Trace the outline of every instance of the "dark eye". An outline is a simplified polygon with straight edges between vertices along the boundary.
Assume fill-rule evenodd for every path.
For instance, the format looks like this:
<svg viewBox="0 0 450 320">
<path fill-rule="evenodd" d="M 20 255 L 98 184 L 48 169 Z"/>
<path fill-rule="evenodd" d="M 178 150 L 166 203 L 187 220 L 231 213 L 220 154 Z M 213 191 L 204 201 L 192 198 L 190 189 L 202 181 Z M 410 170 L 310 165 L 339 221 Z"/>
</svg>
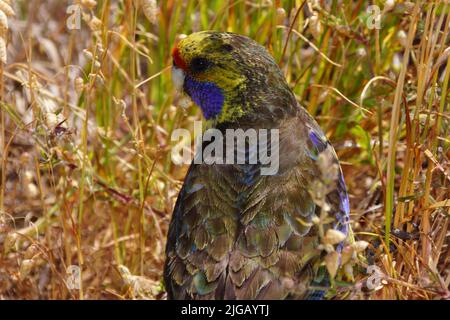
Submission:
<svg viewBox="0 0 450 320">
<path fill-rule="evenodd" d="M 191 60 L 190 67 L 193 72 L 202 72 L 206 70 L 211 64 L 209 60 L 203 57 L 196 57 Z"/>
<path fill-rule="evenodd" d="M 229 44 L 223 44 L 221 48 L 222 50 L 222 51 L 226 52 L 230 52 L 234 50 L 233 46 Z"/>
</svg>

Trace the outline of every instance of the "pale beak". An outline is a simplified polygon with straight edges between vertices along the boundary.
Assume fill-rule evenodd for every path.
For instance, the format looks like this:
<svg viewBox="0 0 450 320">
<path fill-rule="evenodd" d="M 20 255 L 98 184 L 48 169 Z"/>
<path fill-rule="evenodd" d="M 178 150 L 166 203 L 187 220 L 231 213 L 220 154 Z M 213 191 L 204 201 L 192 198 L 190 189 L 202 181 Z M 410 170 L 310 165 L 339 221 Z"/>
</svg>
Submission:
<svg viewBox="0 0 450 320">
<path fill-rule="evenodd" d="M 172 81 L 177 91 L 181 93 L 183 90 L 185 75 L 184 71 L 180 68 L 179 68 L 174 65 L 173 64 L 172 71 Z"/>
<path fill-rule="evenodd" d="M 191 105 L 191 100 L 189 96 L 184 92 L 184 87 L 185 73 L 182 69 L 177 67 L 178 66 L 173 65 L 172 70 L 172 81 L 179 97 L 178 105 L 184 109 L 185 109 Z"/>
</svg>

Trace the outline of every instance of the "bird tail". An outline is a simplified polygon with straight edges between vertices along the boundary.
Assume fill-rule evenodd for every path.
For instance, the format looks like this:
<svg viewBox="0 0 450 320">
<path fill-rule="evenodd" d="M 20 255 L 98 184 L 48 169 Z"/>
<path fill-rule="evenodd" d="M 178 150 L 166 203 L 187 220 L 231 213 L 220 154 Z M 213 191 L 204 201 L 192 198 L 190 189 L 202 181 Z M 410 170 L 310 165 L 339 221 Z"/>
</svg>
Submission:
<svg viewBox="0 0 450 320">
<path fill-rule="evenodd" d="M 310 290 L 305 298 L 305 300 L 323 300 L 326 293 L 326 291 L 324 290 Z"/>
<path fill-rule="evenodd" d="M 307 294 L 305 298 L 305 300 L 323 300 L 330 287 L 330 283 L 329 278 L 327 273 L 324 269 L 323 267 L 319 268 L 319 269 L 318 273 L 315 278 L 310 284 L 310 289 Z"/>
</svg>

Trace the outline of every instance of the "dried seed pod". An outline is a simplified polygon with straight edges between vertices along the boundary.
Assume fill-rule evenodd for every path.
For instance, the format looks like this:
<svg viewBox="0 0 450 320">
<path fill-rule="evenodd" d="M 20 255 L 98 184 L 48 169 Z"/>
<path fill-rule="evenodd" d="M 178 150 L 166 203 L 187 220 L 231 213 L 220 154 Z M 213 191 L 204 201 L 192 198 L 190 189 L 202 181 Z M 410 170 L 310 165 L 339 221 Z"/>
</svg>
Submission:
<svg viewBox="0 0 450 320">
<path fill-rule="evenodd" d="M 41 252 L 39 249 L 38 245 L 33 243 L 27 248 L 24 254 L 24 258 L 27 259 L 31 259 L 41 253 Z"/>
<path fill-rule="evenodd" d="M 25 194 L 28 199 L 34 199 L 38 197 L 39 195 L 39 190 L 37 186 L 33 183 L 28 183 L 24 191 Z"/>
<path fill-rule="evenodd" d="M 32 259 L 26 259 L 21 262 L 20 267 L 19 274 L 20 272 L 20 278 L 23 279 L 27 276 L 28 276 L 30 272 L 31 272 L 35 265 L 35 261 Z"/>
<path fill-rule="evenodd" d="M 97 5 L 97 1 L 93 0 L 81 0 L 81 5 L 86 8 L 91 10 L 95 8 Z"/>
<path fill-rule="evenodd" d="M 94 60 L 94 67 L 95 69 L 99 69 L 101 66 L 101 65 L 100 61 L 96 60 Z"/>
<path fill-rule="evenodd" d="M 311 33 L 314 37 L 316 40 L 320 38 L 323 32 L 323 28 L 319 17 L 317 13 L 315 11 L 312 16 L 309 19 L 309 28 Z"/>
<path fill-rule="evenodd" d="M 87 49 L 85 49 L 84 48 L 83 53 L 87 59 L 92 60 L 94 60 L 95 59 L 93 54 L 92 53 L 92 52 Z"/>
<path fill-rule="evenodd" d="M 31 159 L 31 157 L 30 153 L 26 152 L 23 152 L 20 156 L 19 160 L 22 165 L 26 165 Z"/>
<path fill-rule="evenodd" d="M 94 16 L 89 22 L 89 26 L 91 30 L 95 32 L 96 31 L 100 31 L 103 25 L 101 20 Z"/>
<path fill-rule="evenodd" d="M 312 219 L 311 220 L 313 224 L 318 225 L 322 222 L 321 221 L 320 219 L 317 215 L 313 215 Z"/>
<path fill-rule="evenodd" d="M 74 81 L 74 83 L 75 91 L 78 93 L 76 94 L 81 94 L 85 88 L 84 81 L 81 77 L 77 77 Z"/>
<path fill-rule="evenodd" d="M 344 273 L 347 278 L 351 281 L 354 281 L 353 267 L 352 264 L 348 263 L 349 264 L 345 264 L 343 270 L 344 268 Z"/>
<path fill-rule="evenodd" d="M 342 264 L 346 264 L 352 259 L 354 252 L 354 248 L 351 246 L 345 246 L 342 251 L 341 256 L 341 262 Z"/>
<path fill-rule="evenodd" d="M 0 11 L 2 11 L 8 16 L 15 16 L 14 10 L 12 8 L 5 0 L 0 0 Z"/>
<path fill-rule="evenodd" d="M 137 299 L 154 299 L 157 294 L 158 294 L 159 290 L 159 283 L 141 276 L 132 275 L 128 268 L 122 265 L 119 265 L 118 268 L 121 276 L 127 286 L 129 286 L 132 291 L 133 297 Z"/>
<path fill-rule="evenodd" d="M 17 233 L 13 232 L 7 235 L 4 240 L 4 250 L 5 254 L 6 254 L 12 251 L 15 251 L 19 248 L 17 248 L 18 244 L 18 237 Z"/>
<path fill-rule="evenodd" d="M 339 255 L 337 252 L 333 251 L 333 252 L 328 253 L 326 257 L 325 258 L 325 264 L 327 268 L 329 274 L 332 279 L 334 279 L 336 275 L 339 265 Z"/>
<path fill-rule="evenodd" d="M 363 47 L 361 47 L 357 49 L 356 53 L 359 57 L 363 57 L 367 56 L 367 52 L 365 48 Z"/>
<path fill-rule="evenodd" d="M 352 246 L 354 249 L 356 253 L 358 253 L 364 251 L 367 247 L 369 243 L 365 241 L 356 241 Z"/>
<path fill-rule="evenodd" d="M 276 20 L 279 25 L 283 24 L 286 18 L 286 12 L 283 7 L 278 7 L 276 11 Z"/>
<path fill-rule="evenodd" d="M 391 10 L 394 9 L 395 5 L 395 0 L 386 0 L 385 4 L 384 5 L 384 11 L 386 11 L 386 12 Z"/>
<path fill-rule="evenodd" d="M 59 123 L 57 114 L 52 113 L 46 113 L 44 116 L 44 120 L 47 127 L 48 128 L 52 129 L 57 126 L 58 122 Z"/>
<path fill-rule="evenodd" d="M 8 23 L 7 16 L 4 12 L 0 10 L 0 28 L 7 29 L 8 29 Z"/>
<path fill-rule="evenodd" d="M 332 229 L 327 230 L 327 231 L 324 239 L 325 243 L 334 245 L 339 243 L 345 240 L 346 239 L 346 235 L 340 231 Z"/>
<path fill-rule="evenodd" d="M 6 43 L 4 39 L 5 38 L 0 37 L 0 61 L 4 63 L 5 65 L 7 62 L 7 54 Z"/>
<path fill-rule="evenodd" d="M 187 109 L 192 103 L 190 99 L 186 96 L 182 96 L 180 100 L 179 101 L 179 106 L 184 109 Z"/>
<path fill-rule="evenodd" d="M 399 30 L 396 36 L 400 43 L 403 47 L 407 47 L 408 43 L 407 39 L 407 35 L 405 31 L 403 30 Z"/>
<path fill-rule="evenodd" d="M 2 219 L 0 219 L 0 235 L 3 234 L 5 234 L 11 230 L 12 228 L 7 222 Z"/>
<path fill-rule="evenodd" d="M 96 85 L 100 86 L 104 85 L 104 78 L 99 74 L 94 74 L 92 73 L 88 75 L 90 81 L 95 83 Z"/>
<path fill-rule="evenodd" d="M 158 6 L 156 0 L 143 0 L 142 7 L 144 13 L 147 18 L 152 24 L 156 24 L 157 23 L 158 15 Z"/>
<path fill-rule="evenodd" d="M 187 35 L 185 34 L 179 34 L 176 38 L 176 42 L 181 41 L 183 39 L 187 37 Z"/>
</svg>

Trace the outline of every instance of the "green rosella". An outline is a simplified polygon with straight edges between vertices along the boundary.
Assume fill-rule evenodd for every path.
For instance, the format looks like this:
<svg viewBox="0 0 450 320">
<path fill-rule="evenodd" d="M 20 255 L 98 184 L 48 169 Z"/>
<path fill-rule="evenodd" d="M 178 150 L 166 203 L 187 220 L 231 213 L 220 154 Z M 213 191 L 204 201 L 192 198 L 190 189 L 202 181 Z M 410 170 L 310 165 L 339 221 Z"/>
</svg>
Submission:
<svg viewBox="0 0 450 320">
<path fill-rule="evenodd" d="M 201 109 L 208 126 L 224 132 L 228 129 L 278 129 L 279 164 L 277 174 L 261 175 L 261 164 L 220 164 L 192 163 L 176 203 L 168 233 L 164 279 L 169 299 L 299 299 L 320 297 L 323 292 L 311 289 L 328 282 L 317 280 L 323 269 L 324 250 L 320 244 L 325 232 L 330 229 L 336 229 L 347 235 L 349 212 L 349 203 L 345 184 L 335 152 L 315 120 L 298 104 L 279 67 L 265 48 L 249 38 L 231 33 L 206 31 L 193 34 L 181 40 L 173 50 L 173 80 Z"/>
</svg>

